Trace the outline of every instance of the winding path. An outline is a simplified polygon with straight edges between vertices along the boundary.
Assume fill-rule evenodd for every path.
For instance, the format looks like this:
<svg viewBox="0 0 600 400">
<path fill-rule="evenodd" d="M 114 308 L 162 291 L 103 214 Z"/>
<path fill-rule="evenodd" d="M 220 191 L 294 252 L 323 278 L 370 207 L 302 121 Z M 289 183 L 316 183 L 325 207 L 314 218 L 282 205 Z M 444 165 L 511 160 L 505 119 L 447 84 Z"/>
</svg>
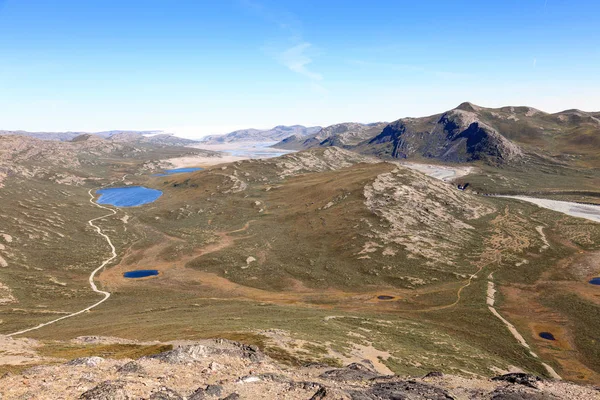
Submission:
<svg viewBox="0 0 600 400">
<path fill-rule="evenodd" d="M 103 299 L 92 305 L 79 311 L 66 315 L 48 322 L 42 323 L 34 327 L 12 333 L 5 335 L 9 337 L 22 334 L 39 329 L 65 319 L 73 317 L 84 313 L 98 306 L 107 300 L 112 295 L 108 292 L 99 290 L 94 282 L 95 275 L 109 263 L 114 260 L 117 256 L 116 250 L 109 236 L 102 232 L 99 226 L 95 225 L 93 222 L 116 214 L 118 210 L 100 205 L 94 201 L 94 196 L 92 193 L 92 188 L 87 192 L 90 196 L 90 202 L 97 207 L 111 211 L 110 213 L 99 217 L 94 218 L 88 221 L 88 224 L 96 230 L 98 234 L 105 238 L 111 249 L 111 256 L 102 262 L 100 266 L 91 272 L 88 280 L 91 288 L 95 292 L 104 295 Z"/>
</svg>

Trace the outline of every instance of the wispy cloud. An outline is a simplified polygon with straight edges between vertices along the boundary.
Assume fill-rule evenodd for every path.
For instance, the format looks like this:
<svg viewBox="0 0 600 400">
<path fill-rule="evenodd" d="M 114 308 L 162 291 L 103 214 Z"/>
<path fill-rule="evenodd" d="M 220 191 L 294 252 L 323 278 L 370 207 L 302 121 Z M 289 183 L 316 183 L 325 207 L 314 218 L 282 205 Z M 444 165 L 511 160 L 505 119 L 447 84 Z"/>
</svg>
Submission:
<svg viewBox="0 0 600 400">
<path fill-rule="evenodd" d="M 303 39 L 301 25 L 301 21 L 293 14 L 284 10 L 278 10 L 252 0 L 240 0 L 243 5 L 264 20 L 278 27 L 286 38 L 286 44 L 275 46 L 271 45 L 265 48 L 277 62 L 291 71 L 308 79 L 310 88 L 314 91 L 321 94 L 327 93 L 327 91 L 322 85 L 324 78 L 322 74 L 309 67 L 313 62 L 315 58 L 315 46 L 311 43 Z"/>
<path fill-rule="evenodd" d="M 324 79 L 321 74 L 310 70 L 307 66 L 312 63 L 313 60 L 309 53 L 312 46 L 311 43 L 303 42 L 293 46 L 280 53 L 278 57 L 279 62 L 292 71 L 304 76 L 313 81 L 320 81 Z"/>
</svg>

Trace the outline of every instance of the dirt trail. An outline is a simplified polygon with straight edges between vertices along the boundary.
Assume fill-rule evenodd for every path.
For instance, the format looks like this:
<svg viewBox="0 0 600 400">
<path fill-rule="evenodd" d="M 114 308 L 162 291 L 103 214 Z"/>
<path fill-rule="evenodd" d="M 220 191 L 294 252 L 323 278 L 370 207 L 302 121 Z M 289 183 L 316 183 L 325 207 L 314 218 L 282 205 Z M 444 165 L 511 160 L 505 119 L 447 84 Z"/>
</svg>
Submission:
<svg viewBox="0 0 600 400">
<path fill-rule="evenodd" d="M 382 295 L 389 295 L 395 300 L 405 299 L 414 294 L 420 295 L 449 290 L 457 290 L 455 283 L 441 285 L 434 288 L 410 289 L 400 289 L 389 287 L 386 291 L 382 288 L 374 288 L 370 291 L 353 292 L 332 288 L 312 288 L 305 286 L 300 280 L 288 279 L 288 291 L 273 291 L 240 284 L 218 274 L 185 267 L 188 262 L 202 256 L 217 252 L 234 245 L 236 241 L 248 238 L 252 235 L 233 235 L 246 231 L 255 220 L 250 220 L 238 229 L 215 233 L 219 240 L 198 249 L 191 254 L 182 256 L 175 261 L 157 261 L 162 250 L 175 242 L 181 241 L 181 239 L 163 234 L 166 240 L 153 247 L 134 251 L 130 248 L 123 255 L 121 263 L 103 272 L 99 277 L 104 286 L 114 291 L 121 287 L 128 287 L 134 283 L 122 277 L 124 271 L 151 264 L 164 278 L 158 281 L 147 277 L 148 284 L 157 285 L 177 286 L 179 282 L 187 284 L 196 282 L 204 286 L 203 294 L 200 298 L 218 301 L 246 300 L 279 304 L 301 304 L 308 307 L 323 308 L 340 308 L 350 310 L 371 310 L 375 309 L 388 312 L 411 312 L 416 311 L 411 309 L 398 309 L 397 301 L 383 301 L 377 298 Z M 478 273 L 474 273 L 458 290 L 457 301 L 451 304 L 426 310 L 447 308 L 457 304 L 460 299 L 460 293 Z M 137 258 L 134 263 L 129 263 L 125 260 L 132 256 Z M 135 282 L 136 287 L 141 284 L 142 278 Z M 136 257 L 141 252 L 142 257 Z"/>
<path fill-rule="evenodd" d="M 522 335 L 518 331 L 515 326 L 503 317 L 500 314 L 494 307 L 495 299 L 495 295 L 496 291 L 493 280 L 493 274 L 488 275 L 488 286 L 486 300 L 490 312 L 505 324 L 510 332 L 521 345 L 528 350 L 531 355 L 535 358 L 539 359 L 539 356 L 531 350 L 531 348 Z M 558 373 L 550 366 L 542 361 L 541 363 L 542 365 L 553 378 L 558 380 L 562 379 Z"/>
<path fill-rule="evenodd" d="M 487 265 L 481 265 L 475 273 L 471 274 L 467 280 L 458 290 L 456 296 L 457 296 L 456 300 L 452 303 L 445 305 L 439 306 L 435 306 L 424 309 L 412 310 L 406 310 L 412 312 L 426 312 L 442 310 L 450 308 L 455 306 L 459 303 L 461 299 L 462 291 L 466 288 L 470 286 L 473 280 Z"/>
<path fill-rule="evenodd" d="M 99 226 L 95 225 L 94 222 L 116 214 L 117 210 L 97 204 L 94 200 L 94 196 L 92 193 L 92 188 L 87 192 L 90 196 L 90 202 L 97 207 L 111 211 L 110 213 L 99 217 L 94 218 L 88 221 L 88 224 L 96 230 L 98 234 L 105 238 L 111 249 L 111 256 L 103 261 L 100 266 L 93 271 L 91 273 L 88 280 L 91 288 L 94 292 L 104 295 L 103 299 L 92 305 L 81 310 L 47 322 L 38 325 L 34 327 L 22 330 L 6 335 L 10 337 L 22 334 L 39 329 L 65 319 L 73 317 L 84 313 L 98 306 L 107 300 L 112 295 L 108 292 L 99 290 L 94 282 L 95 275 L 109 263 L 117 257 L 116 250 L 109 236 L 102 232 Z"/>
<path fill-rule="evenodd" d="M 536 227 L 536 231 L 540 234 L 541 239 L 544 244 L 540 249 L 540 252 L 544 251 L 550 248 L 550 244 L 548 241 L 543 229 L 544 229 L 544 226 L 540 226 L 542 225 Z"/>
</svg>

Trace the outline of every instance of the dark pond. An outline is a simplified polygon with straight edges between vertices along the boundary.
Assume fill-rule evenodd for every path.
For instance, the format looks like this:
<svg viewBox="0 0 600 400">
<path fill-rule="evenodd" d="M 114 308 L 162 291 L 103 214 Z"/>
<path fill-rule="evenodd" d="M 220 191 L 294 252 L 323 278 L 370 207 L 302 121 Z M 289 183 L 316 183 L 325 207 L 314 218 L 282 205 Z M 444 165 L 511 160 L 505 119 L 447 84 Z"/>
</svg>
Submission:
<svg viewBox="0 0 600 400">
<path fill-rule="evenodd" d="M 151 276 L 155 276 L 159 274 L 158 270 L 136 270 L 132 271 L 124 272 L 123 276 L 126 278 L 141 278 Z"/>
<path fill-rule="evenodd" d="M 555 339 L 555 338 L 552 333 L 548 332 L 542 332 L 538 334 L 540 335 L 539 336 L 544 339 L 554 341 Z"/>
<path fill-rule="evenodd" d="M 154 189 L 151 189 L 139 186 L 130 186 L 132 187 L 109 188 L 97 190 L 97 192 L 100 196 L 97 201 L 98 204 L 107 204 L 119 207 L 133 207 L 153 202 L 162 195 L 162 191 Z"/>
<path fill-rule="evenodd" d="M 590 284 L 595 285 L 600 285 L 600 277 L 598 277 L 591 279 L 589 282 Z"/>
<path fill-rule="evenodd" d="M 193 172 L 198 171 L 204 169 L 202 168 L 178 168 L 176 169 L 167 169 L 163 171 L 165 172 L 158 174 L 154 174 L 154 176 L 166 176 L 176 174 Z"/>
<path fill-rule="evenodd" d="M 394 296 L 385 295 L 381 295 L 377 297 L 380 300 L 390 300 L 394 299 Z"/>
</svg>

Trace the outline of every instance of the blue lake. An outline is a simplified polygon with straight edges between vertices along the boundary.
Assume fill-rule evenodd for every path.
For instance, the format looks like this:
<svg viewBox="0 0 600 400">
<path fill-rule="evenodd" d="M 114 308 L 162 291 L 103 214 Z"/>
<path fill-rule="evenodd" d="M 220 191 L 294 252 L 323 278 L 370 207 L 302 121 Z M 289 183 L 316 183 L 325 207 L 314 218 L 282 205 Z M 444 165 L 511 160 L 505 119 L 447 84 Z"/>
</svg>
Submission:
<svg viewBox="0 0 600 400">
<path fill-rule="evenodd" d="M 538 334 L 540 335 L 539 336 L 544 339 L 554 341 L 555 339 L 555 338 L 552 333 L 548 332 L 542 332 Z"/>
<path fill-rule="evenodd" d="M 160 273 L 156 270 L 136 270 L 132 271 L 124 272 L 123 276 L 126 278 L 140 278 L 152 276 L 156 276 Z"/>
<path fill-rule="evenodd" d="M 600 285 L 600 277 L 597 277 L 592 279 L 588 282 L 591 284 L 596 285 Z"/>
<path fill-rule="evenodd" d="M 162 195 L 162 191 L 154 189 L 151 189 L 139 186 L 130 186 L 132 187 L 109 188 L 97 190 L 97 192 L 100 196 L 97 201 L 98 204 L 107 204 L 119 207 L 132 207 L 150 203 L 155 201 Z"/>
<path fill-rule="evenodd" d="M 168 169 L 164 170 L 164 172 L 159 174 L 155 174 L 152 176 L 167 176 L 175 174 L 186 173 L 188 173 L 198 171 L 204 169 L 202 168 L 179 168 L 175 169 Z"/>
</svg>

